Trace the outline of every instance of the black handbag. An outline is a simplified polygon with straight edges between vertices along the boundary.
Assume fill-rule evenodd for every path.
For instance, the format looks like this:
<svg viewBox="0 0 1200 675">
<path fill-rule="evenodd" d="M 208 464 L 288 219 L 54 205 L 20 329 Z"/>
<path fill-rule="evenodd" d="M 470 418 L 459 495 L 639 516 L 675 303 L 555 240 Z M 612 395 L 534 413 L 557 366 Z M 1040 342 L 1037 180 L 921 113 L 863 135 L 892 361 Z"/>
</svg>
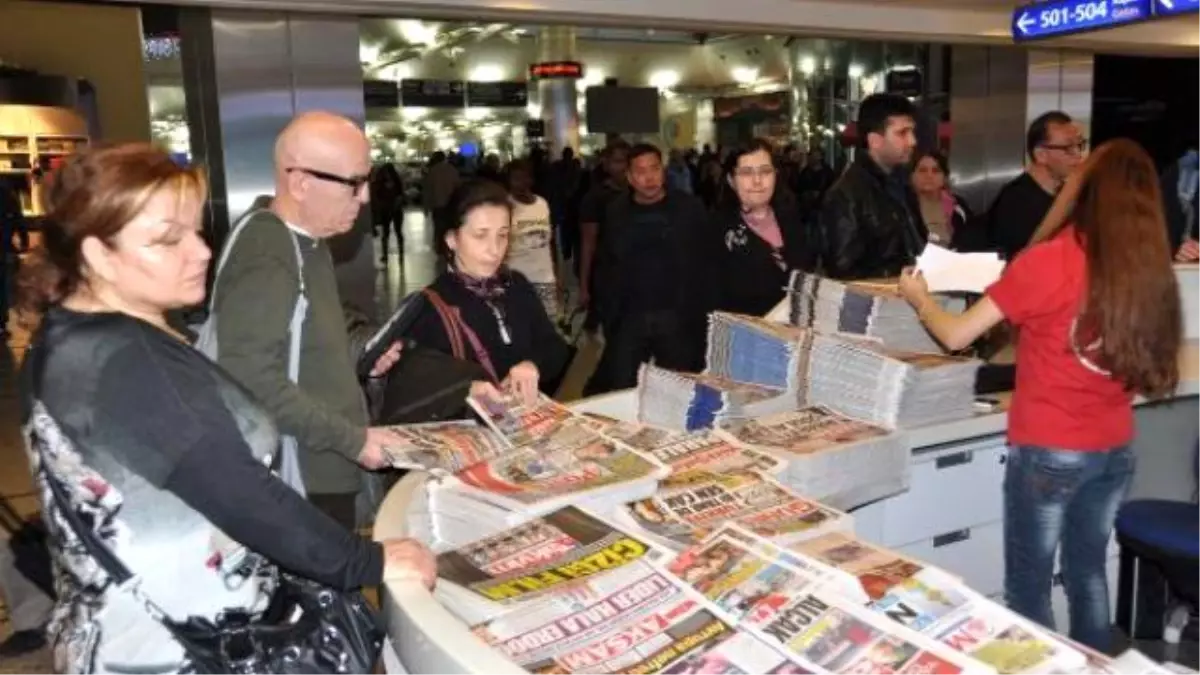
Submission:
<svg viewBox="0 0 1200 675">
<path fill-rule="evenodd" d="M 53 582 L 52 563 L 48 548 L 46 530 L 39 517 L 26 519 L 19 516 L 7 499 L 0 497 L 0 526 L 9 533 L 8 545 L 12 553 L 15 569 L 31 583 L 50 598 L 55 600 L 56 596 Z"/>
<path fill-rule="evenodd" d="M 222 612 L 215 621 L 199 617 L 189 617 L 184 623 L 171 619 L 134 585 L 131 590 L 150 615 L 168 630 L 184 649 L 187 661 L 182 673 L 372 673 L 380 656 L 384 636 L 376 612 L 366 601 L 361 592 L 341 592 L 311 581 L 278 571 L 276 588 L 267 609 L 260 616 L 241 610 Z M 117 585 L 127 584 L 134 576 L 108 547 L 85 526 L 71 504 L 61 483 L 43 466 L 41 471 L 68 525 L 96 562 Z"/>
</svg>

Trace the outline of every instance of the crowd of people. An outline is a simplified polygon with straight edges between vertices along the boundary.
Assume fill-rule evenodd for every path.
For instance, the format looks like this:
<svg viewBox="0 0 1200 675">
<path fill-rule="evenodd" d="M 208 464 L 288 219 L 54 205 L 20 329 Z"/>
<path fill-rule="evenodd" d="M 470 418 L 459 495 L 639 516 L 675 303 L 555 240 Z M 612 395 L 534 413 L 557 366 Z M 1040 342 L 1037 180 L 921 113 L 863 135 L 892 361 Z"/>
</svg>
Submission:
<svg viewBox="0 0 1200 675">
<path fill-rule="evenodd" d="M 762 315 L 779 301 L 791 270 L 815 271 L 839 279 L 900 277 L 900 290 L 942 344 L 961 349 L 1002 320 L 1023 328 L 1009 436 L 1014 452 L 1006 480 L 1006 589 L 1010 606 L 1047 625 L 1054 549 L 1063 541 L 1073 637 L 1102 649 L 1108 612 L 1102 558 L 1118 502 L 1129 484 L 1132 394 L 1161 395 L 1173 389 L 1181 320 L 1170 259 L 1195 255 L 1196 163 L 1180 161 L 1165 192 L 1146 153 L 1130 141 L 1107 143 L 1089 156 L 1079 128 L 1063 113 L 1047 113 L 1028 130 L 1028 169 L 978 218 L 950 191 L 946 159 L 916 146 L 914 109 L 908 99 L 878 94 L 861 102 L 857 127 L 861 136 L 853 161 L 837 176 L 819 155 L 757 141 L 716 152 L 667 153 L 649 144 L 611 143 L 590 171 L 568 151 L 559 159 L 485 164 L 483 175 L 465 181 L 444 155 L 431 162 L 422 190 L 442 267 L 408 336 L 417 344 L 474 362 L 480 375 L 468 388 L 474 397 L 553 395 L 573 352 L 553 323 L 561 298 L 558 260 L 571 260 L 583 305 L 605 338 L 601 360 L 586 389 L 591 394 L 633 386 L 642 362 L 690 372 L 702 367 L 706 315 L 714 309 Z M 63 165 L 50 191 L 42 244 L 20 274 L 20 315 L 37 326 L 21 375 L 26 438 L 57 576 L 57 599 L 47 629 L 60 672 L 171 672 L 195 656 L 144 599 L 178 620 L 262 607 L 277 587 L 279 569 L 344 593 L 394 577 L 435 584 L 434 557 L 413 539 L 371 542 L 356 535 L 364 483 L 405 441 L 367 413 L 326 240 L 351 229 L 360 209 L 369 206 L 383 237 L 404 205 L 400 177 L 370 167 L 367 139 L 350 120 L 316 111 L 295 118 L 276 140 L 273 196 L 238 222 L 217 258 L 213 289 L 204 284 L 214 257 L 201 235 L 206 176 L 145 145 L 88 149 Z M 912 264 L 930 240 L 954 247 L 999 249 L 1012 261 L 1003 279 L 963 316 L 951 316 L 931 300 Z M 96 563 L 90 538 L 109 550 L 137 576 L 140 593 L 124 593 Z M 167 320 L 168 312 L 207 301 L 210 313 L 198 343 Z M 405 357 L 399 340 L 371 364 L 369 378 L 387 377 Z"/>
</svg>

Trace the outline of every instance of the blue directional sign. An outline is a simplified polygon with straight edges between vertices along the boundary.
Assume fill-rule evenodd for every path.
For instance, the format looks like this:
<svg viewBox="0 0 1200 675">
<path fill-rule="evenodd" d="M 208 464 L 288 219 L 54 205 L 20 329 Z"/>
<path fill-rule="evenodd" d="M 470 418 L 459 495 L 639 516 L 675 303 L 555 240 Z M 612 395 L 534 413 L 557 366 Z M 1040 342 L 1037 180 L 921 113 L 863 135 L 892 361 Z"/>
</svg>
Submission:
<svg viewBox="0 0 1200 675">
<path fill-rule="evenodd" d="M 1179 14 L 1200 12 L 1200 0 L 1155 0 L 1155 4 L 1154 11 L 1157 16 L 1169 16 Z"/>
<path fill-rule="evenodd" d="M 1017 8 L 1013 15 L 1012 32 L 1014 40 L 1019 41 L 1061 36 L 1145 21 L 1153 16 L 1154 3 L 1169 1 L 1176 3 L 1184 0 L 1051 0 Z"/>
</svg>

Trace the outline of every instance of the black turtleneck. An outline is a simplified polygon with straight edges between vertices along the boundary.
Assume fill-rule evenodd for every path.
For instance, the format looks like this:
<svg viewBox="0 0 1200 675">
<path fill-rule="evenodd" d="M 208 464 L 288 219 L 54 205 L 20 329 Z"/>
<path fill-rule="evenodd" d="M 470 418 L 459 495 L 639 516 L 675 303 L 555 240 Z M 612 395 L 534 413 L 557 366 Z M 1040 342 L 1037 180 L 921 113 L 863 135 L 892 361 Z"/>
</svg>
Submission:
<svg viewBox="0 0 1200 675">
<path fill-rule="evenodd" d="M 464 323 L 474 331 L 488 354 L 500 379 L 505 378 L 512 367 L 523 361 L 531 361 L 538 367 L 542 391 L 552 395 L 568 364 L 570 350 L 548 316 L 531 283 L 520 272 L 504 271 L 499 281 L 506 289 L 489 302 L 467 287 L 460 275 L 450 272 L 443 273 L 428 287 L 440 295 L 447 304 L 458 309 Z M 428 303 L 409 333 L 410 337 L 419 344 L 452 355 L 451 344 L 439 314 Z M 464 339 L 467 359 L 475 362 L 479 361 L 468 343 Z"/>
</svg>

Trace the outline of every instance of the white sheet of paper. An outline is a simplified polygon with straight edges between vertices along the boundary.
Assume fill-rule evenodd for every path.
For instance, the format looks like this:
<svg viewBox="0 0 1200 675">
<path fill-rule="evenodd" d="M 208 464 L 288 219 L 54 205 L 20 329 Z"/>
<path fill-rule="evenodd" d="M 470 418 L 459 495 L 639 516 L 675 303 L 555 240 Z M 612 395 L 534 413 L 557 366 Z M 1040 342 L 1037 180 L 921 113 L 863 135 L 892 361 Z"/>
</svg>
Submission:
<svg viewBox="0 0 1200 675">
<path fill-rule="evenodd" d="M 928 243 L 922 255 L 917 258 L 917 267 L 923 274 L 931 292 L 960 292 L 983 293 L 987 287 L 999 279 L 1006 264 L 994 253 L 961 253 L 952 251 L 933 243 Z"/>
</svg>

